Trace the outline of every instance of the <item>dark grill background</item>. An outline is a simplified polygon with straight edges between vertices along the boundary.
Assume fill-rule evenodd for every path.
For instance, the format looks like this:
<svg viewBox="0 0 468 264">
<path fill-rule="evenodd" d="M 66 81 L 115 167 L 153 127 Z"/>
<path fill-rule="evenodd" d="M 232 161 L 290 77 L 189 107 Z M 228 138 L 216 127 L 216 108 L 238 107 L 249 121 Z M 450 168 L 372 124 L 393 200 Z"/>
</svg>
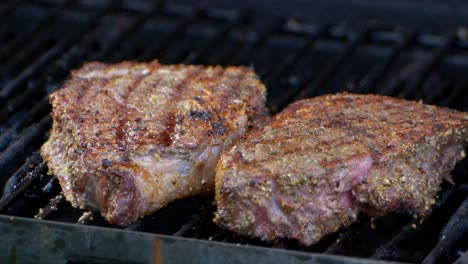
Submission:
<svg viewBox="0 0 468 264">
<path fill-rule="evenodd" d="M 62 197 L 57 180 L 49 174 L 37 151 L 47 137 L 51 122 L 48 94 L 60 87 L 72 69 L 80 67 L 84 62 L 95 60 L 114 62 L 125 60 L 147 61 L 157 57 L 162 63 L 231 64 L 251 65 L 268 87 L 268 107 L 276 113 L 294 100 L 326 93 L 345 91 L 360 93 L 376 93 L 423 101 L 427 103 L 468 111 L 468 29 L 453 28 L 441 34 L 429 34 L 372 23 L 364 25 L 305 23 L 291 17 L 259 19 L 253 9 L 249 12 L 239 9 L 220 9 L 179 4 L 163 4 L 144 1 L 128 1 L 94 4 L 90 1 L 33 1 L 27 2 L 7 1 L 0 4 L 0 127 L 0 188 L 3 192 L 0 201 L 0 214 L 108 227 L 99 214 L 72 208 Z M 312 247 L 302 248 L 293 241 L 280 241 L 273 246 L 220 230 L 211 221 L 215 207 L 211 197 L 198 197 L 177 202 L 125 228 L 129 230 L 209 240 L 367 258 L 414 262 L 443 263 L 453 262 L 468 249 L 467 218 L 468 167 L 466 160 L 457 166 L 454 175 L 456 186 L 445 184 L 431 217 L 423 222 L 406 214 L 394 214 L 378 219 L 370 219 L 364 216 L 351 227 L 331 235 Z"/>
</svg>

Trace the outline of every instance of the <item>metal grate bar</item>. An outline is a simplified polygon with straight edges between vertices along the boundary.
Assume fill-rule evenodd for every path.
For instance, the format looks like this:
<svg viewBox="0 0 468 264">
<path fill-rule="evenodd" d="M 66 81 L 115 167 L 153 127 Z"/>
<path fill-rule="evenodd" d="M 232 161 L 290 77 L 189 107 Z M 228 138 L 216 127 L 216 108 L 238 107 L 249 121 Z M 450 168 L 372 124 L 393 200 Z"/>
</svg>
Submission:
<svg viewBox="0 0 468 264">
<path fill-rule="evenodd" d="M 396 252 L 398 248 L 398 244 L 418 231 L 415 227 L 420 220 L 413 220 L 401 228 L 401 230 L 386 243 L 380 246 L 370 258 L 377 259 L 385 259 L 391 257 Z M 437 214 L 437 210 L 441 207 L 441 205 L 445 204 L 449 198 L 454 192 L 455 188 L 451 184 L 441 195 L 436 205 L 433 206 L 432 211 L 430 215 Z"/>
<path fill-rule="evenodd" d="M 456 89 L 452 89 L 450 88 L 454 86 L 451 81 L 448 81 L 441 84 L 436 88 L 438 89 L 432 89 L 430 93 L 424 95 L 424 102 L 427 104 L 437 104 L 440 100 L 440 99 L 445 97 L 447 92 Z"/>
<path fill-rule="evenodd" d="M 39 59 L 37 60 L 31 65 L 20 73 L 17 78 L 10 82 L 6 84 L 0 92 L 0 103 L 6 99 L 11 96 L 16 87 L 25 83 L 27 79 L 34 75 L 46 65 L 56 58 L 80 38 L 87 32 L 92 29 L 94 25 L 98 22 L 100 18 L 108 9 L 101 11 L 97 14 L 93 15 L 83 28 L 65 40 L 66 41 L 61 42 L 41 55 Z"/>
<path fill-rule="evenodd" d="M 31 168 L 31 164 L 33 165 L 37 164 L 40 159 L 40 157 L 37 153 L 32 155 L 29 159 L 27 159 L 23 166 L 18 169 L 13 175 L 10 179 L 13 179 L 19 183 L 14 184 L 14 190 L 9 192 L 4 193 L 0 200 L 0 212 L 4 211 L 14 200 L 30 186 L 33 181 L 37 178 L 45 171 L 46 167 L 45 163 L 40 163 L 32 172 L 28 173 Z"/>
<path fill-rule="evenodd" d="M 350 36 L 350 42 L 342 53 L 326 67 L 326 68 L 318 77 L 311 80 L 306 81 L 305 87 L 295 98 L 296 100 L 320 94 L 320 92 L 324 89 L 323 87 L 326 83 L 346 60 L 363 41 L 367 38 L 369 33 L 367 29 L 356 36 Z"/>
<path fill-rule="evenodd" d="M 404 34 L 403 41 L 394 48 L 392 52 L 382 63 L 371 70 L 369 74 L 359 81 L 357 90 L 363 93 L 368 93 L 374 91 L 376 83 L 385 75 L 389 68 L 405 49 L 409 47 L 414 41 L 417 35 L 413 32 L 409 32 L 411 33 Z"/>
<path fill-rule="evenodd" d="M 10 128 L 0 134 L 0 150 L 2 150 L 12 141 L 14 136 L 26 125 L 45 116 L 48 112 L 50 108 L 47 95 L 44 95 L 40 101 L 33 106 L 27 113 L 23 115 L 18 117 L 14 115 L 14 122 Z M 32 84 L 30 88 L 25 92 L 21 94 L 13 100 L 8 101 L 8 106 L 0 110 L 0 119 L 6 123 L 5 119 L 11 117 L 12 117 L 12 113 L 19 111 L 19 108 L 27 105 L 28 101 L 32 99 L 37 97 L 36 95 L 46 93 L 40 88 L 47 86 L 46 79 L 49 79 L 53 76 L 45 74 L 38 82 Z"/>
<path fill-rule="evenodd" d="M 0 171 L 4 171 L 18 156 L 25 155 L 27 151 L 26 150 L 32 146 L 33 141 L 39 138 L 50 126 L 52 121 L 50 117 L 46 116 L 40 121 L 31 125 L 13 142 L 9 145 L 7 149 L 0 154 Z"/>
<path fill-rule="evenodd" d="M 13 100 L 9 100 L 9 107 L 5 108 L 0 111 L 0 120 L 2 120 L 13 112 L 17 111 L 18 107 L 23 107 L 27 101 L 39 94 L 46 92 L 38 87 L 45 87 L 52 75 L 44 74 L 40 80 L 33 85 L 36 87 L 32 87 L 18 97 Z M 45 109 L 48 109 L 47 96 L 45 96 L 40 103 L 36 105 L 34 109 L 30 111 L 27 116 L 32 117 L 37 117 L 38 110 L 42 110 L 39 112 L 45 114 Z M 73 57 L 70 53 L 74 51 L 73 49 L 65 53 L 58 61 L 66 61 L 68 57 Z M 1 140 L 0 143 L 3 143 L 7 141 L 6 139 L 10 139 L 13 131 L 9 130 L 4 136 L 0 137 L 0 139 L 5 138 L 5 140 Z M 50 72 L 60 72 L 59 66 L 53 65 L 54 69 Z M 15 122 L 15 130 L 20 127 L 21 122 Z M 114 39 L 114 43 L 119 41 L 115 40 Z M 26 120 L 30 121 L 31 117 Z M 117 47 L 113 44 L 114 48 Z M 84 45 L 83 43 L 78 45 Z M 50 93 L 53 90 L 49 90 Z M 66 70 L 68 71 L 70 67 Z M 111 51 L 111 49 L 108 50 Z"/>
<path fill-rule="evenodd" d="M 138 60 L 147 60 L 155 57 L 156 54 L 160 54 L 170 46 L 169 44 L 173 42 L 178 39 L 182 35 L 183 35 L 189 25 L 198 19 L 202 13 L 198 9 L 195 13 L 185 18 L 177 27 L 173 32 L 159 42 L 159 44 L 151 47 L 138 56 Z"/>
<path fill-rule="evenodd" d="M 12 14 L 12 12 L 18 5 L 21 1 L 19 0 L 12 0 L 11 2 L 10 0 L 6 7 L 1 10 L 0 13 L 0 23 L 4 24 L 3 23 L 3 21 L 1 21 L 7 17 Z"/>
<path fill-rule="evenodd" d="M 195 13 L 185 17 L 183 21 L 169 34 L 155 45 L 153 42 L 150 48 L 146 49 L 142 52 L 137 54 L 134 48 L 138 43 L 139 39 L 135 36 L 132 36 L 132 33 L 137 33 L 138 26 L 128 35 L 131 36 L 127 39 L 121 39 L 127 43 L 125 44 L 131 44 L 126 47 L 121 48 L 118 53 L 107 52 L 106 57 L 111 58 L 111 61 L 118 61 L 131 55 L 137 55 L 132 57 L 134 57 L 138 60 L 152 60 L 154 57 L 154 55 L 167 48 L 183 34 L 188 26 L 195 21 L 201 16 L 202 12 L 201 10 L 196 10 Z M 160 14 L 172 16 L 177 16 L 179 15 L 172 12 L 168 12 L 171 14 L 166 14 L 167 11 L 164 5 L 154 7 L 156 8 L 143 17 L 146 18 L 141 22 L 146 22 L 147 19 L 153 18 L 154 15 Z"/>
<path fill-rule="evenodd" d="M 173 236 L 177 236 L 181 237 L 187 234 L 190 229 L 202 220 L 200 216 L 196 214 L 197 215 L 193 215 L 190 221 L 182 226 L 178 231 L 173 234 Z"/>
<path fill-rule="evenodd" d="M 401 92 L 399 96 L 403 98 L 410 98 L 414 99 L 415 95 L 420 89 L 422 85 L 429 75 L 441 62 L 450 49 L 457 41 L 457 35 L 452 36 L 448 37 L 444 44 L 439 47 L 435 52 L 428 63 L 422 68 L 420 73 L 416 75 L 414 79 L 409 82 L 405 89 Z"/>
<path fill-rule="evenodd" d="M 467 250 L 454 264 L 467 264 L 468 262 L 468 250 Z"/>
<path fill-rule="evenodd" d="M 468 221 L 465 220 L 468 219 L 468 197 L 461 205 L 440 233 L 439 236 L 439 242 L 436 246 L 424 260 L 423 263 L 429 264 L 430 263 L 438 263 L 439 258 L 445 254 L 447 254 L 447 249 L 449 248 L 468 231 Z"/>
<path fill-rule="evenodd" d="M 418 220 L 414 220 L 409 223 L 401 228 L 400 232 L 399 232 L 392 238 L 386 243 L 379 247 L 376 251 L 371 257 L 371 258 L 376 259 L 385 259 L 393 256 L 398 250 L 398 243 L 409 237 L 419 230 L 413 227 L 417 225 Z"/>
<path fill-rule="evenodd" d="M 61 191 L 59 184 L 59 182 L 57 178 L 53 177 L 44 185 L 43 189 L 42 187 L 42 192 L 47 195 L 50 195 L 54 193 L 54 191 L 59 190 Z"/>
<path fill-rule="evenodd" d="M 370 225 L 369 221 L 360 221 L 349 227 L 347 229 L 344 233 L 340 234 L 337 240 L 328 247 L 323 253 L 330 254 L 341 254 L 347 249 L 353 246 L 353 242 L 358 235 L 361 233 Z M 377 248 L 371 258 L 378 259 L 383 259 L 390 256 L 394 251 L 392 251 L 399 242 L 408 237 L 419 230 L 414 230 L 413 225 L 416 221 L 414 220 L 403 226 L 398 233 L 388 240 L 387 243 L 382 244 L 379 248 Z M 435 211 L 449 199 L 454 192 L 455 188 L 452 186 L 448 186 L 447 189 L 442 192 L 440 196 L 441 196 L 437 204 L 433 208 L 433 212 Z M 435 212 L 434 215 L 438 215 Z"/>
<path fill-rule="evenodd" d="M 324 36 L 328 28 L 322 28 L 317 31 L 315 35 L 310 36 L 305 44 L 298 50 L 293 54 L 284 59 L 281 63 L 279 63 L 265 75 L 264 81 L 267 86 L 271 85 L 279 79 L 286 72 L 290 71 L 292 68 L 301 58 L 308 50 L 312 48 L 312 47 L 318 39 Z"/>
<path fill-rule="evenodd" d="M 24 106 L 24 103 L 33 98 L 36 94 L 45 92 L 42 89 L 30 88 L 14 100 L 9 102 L 9 107 L 5 108 L 0 111 L 0 120 L 1 120 L 17 110 L 18 107 Z M 32 110 L 26 115 L 31 117 L 37 115 L 39 109 L 48 109 L 48 100 L 46 95 L 39 104 L 36 104 L 35 109 Z M 13 135 L 15 130 L 10 129 L 5 133 L 1 135 L 0 139 L 0 145 L 4 145 L 11 141 Z M 46 85 L 46 79 L 50 79 L 50 75 L 44 74 L 40 80 L 40 81 L 35 84 L 36 87 L 41 87 Z M 110 45 L 112 48 L 107 49 L 106 51 L 109 52 L 118 47 L 115 45 Z M 122 38 L 118 38 L 112 41 L 114 44 L 119 42 Z M 70 50 L 69 52 L 63 55 L 61 60 L 69 55 Z M 55 69 L 51 71 L 54 72 L 58 71 L 57 65 L 54 65 Z M 101 59 L 104 55 L 101 51 L 101 55 L 97 55 L 93 57 L 101 57 Z M 135 23 L 133 28 L 137 27 L 139 23 Z M 18 125 L 22 122 L 18 122 L 14 125 Z M 124 32 L 121 36 L 125 35 Z M 41 113 L 45 113 L 43 110 Z M 129 31 L 125 31 L 128 33 Z"/>
<path fill-rule="evenodd" d="M 163 234 L 171 235 L 179 231 L 185 225 L 189 224 L 193 217 L 199 214 L 200 209 L 198 203 L 201 201 L 195 197 L 192 198 L 174 201 L 169 204 L 165 207 L 152 214 L 144 217 L 124 228 L 127 230 L 140 231 Z"/>
<path fill-rule="evenodd" d="M 15 73 L 17 72 L 11 72 L 14 69 L 20 69 L 21 64 L 29 62 L 34 55 L 39 51 L 48 49 L 52 46 L 56 45 L 55 35 L 50 32 L 50 28 L 54 22 L 54 19 L 58 19 L 57 14 L 69 7 L 71 3 L 63 3 L 63 4 L 55 6 L 48 10 L 47 14 L 39 22 L 35 21 L 31 28 L 25 31 L 23 30 L 17 32 L 18 36 L 13 41 L 9 41 L 0 51 L 0 59 L 7 61 L 0 66 L 1 71 Z M 11 53 L 16 50 L 22 52 L 11 57 Z M 27 39 L 32 39 L 35 41 L 26 42 Z M 29 44 L 26 46 L 23 44 Z"/>
<path fill-rule="evenodd" d="M 16 99 L 9 102 L 9 107 L 4 109 L 0 112 L 0 120 L 7 116 L 12 112 L 16 111 L 17 107 L 21 106 L 34 95 L 40 92 L 44 92 L 40 89 L 30 89 L 23 93 L 18 97 Z M 123 40 L 126 35 L 130 33 L 140 25 L 144 20 L 145 16 L 141 16 L 142 18 L 137 21 L 120 35 L 117 39 L 113 40 L 112 44 L 104 50 L 103 50 L 98 54 L 92 57 L 95 59 L 103 59 L 106 55 L 112 51 L 117 48 L 117 44 L 122 40 Z M 44 86 L 46 84 L 46 80 L 50 77 L 44 74 L 42 78 L 36 85 L 36 87 Z"/>
<path fill-rule="evenodd" d="M 41 163 L 42 159 L 39 153 L 33 153 L 31 156 L 27 157 L 25 163 L 14 173 L 10 176 L 3 189 L 3 193 L 2 196 L 4 196 L 13 192 L 18 188 L 18 185 L 28 172 L 31 172 L 34 168 L 35 170 L 40 163 Z"/>
<path fill-rule="evenodd" d="M 274 83 L 280 80 L 283 76 L 287 76 L 289 72 L 293 70 L 294 65 L 312 48 L 317 40 L 324 36 L 328 29 L 326 28 L 319 28 L 315 34 L 310 36 L 304 46 L 298 50 L 295 54 L 287 57 L 283 62 L 279 64 L 266 75 L 264 83 L 265 83 L 267 87 L 274 86 Z M 281 109 L 287 105 L 291 100 L 299 91 L 296 89 L 291 89 L 291 88 L 283 91 L 281 96 L 276 98 L 272 98 L 269 104 L 273 111 L 277 111 Z"/>
<path fill-rule="evenodd" d="M 437 104 L 444 106 L 449 106 L 453 104 L 453 103 L 456 99 L 464 90 L 468 89 L 468 78 L 465 78 L 459 82 L 451 89 L 449 91 L 448 95 L 447 95 Z"/>
<path fill-rule="evenodd" d="M 241 46 L 242 44 L 242 49 L 237 46 L 232 46 L 232 47 L 221 54 L 216 54 L 216 55 L 209 58 L 210 62 L 215 64 L 222 65 L 231 65 L 236 64 L 232 61 L 235 61 L 237 56 L 239 58 L 241 53 L 245 52 L 247 46 L 250 45 L 247 40 L 243 40 Z M 274 26 L 270 28 L 257 38 L 257 43 L 252 45 L 256 45 L 256 44 L 261 46 L 264 41 L 269 37 L 267 32 L 274 32 L 280 28 L 276 25 L 274 25 Z M 246 13 L 244 15 L 248 20 L 249 15 L 250 14 Z M 237 15 L 238 18 L 241 15 Z M 242 19 L 238 20 L 242 22 Z"/>
<path fill-rule="evenodd" d="M 48 50 L 56 44 L 56 39 L 50 32 L 46 31 L 41 33 L 42 34 L 26 47 L 20 50 L 21 53 L 17 54 L 13 57 L 12 57 L 0 66 L 0 71 L 8 73 L 11 75 L 17 74 L 17 73 L 21 68 L 22 64 L 27 63 L 29 59 L 37 54 L 37 51 Z"/>
<path fill-rule="evenodd" d="M 382 86 L 379 92 L 382 94 L 392 96 L 394 96 L 402 89 L 404 82 L 400 76 L 396 76 L 389 80 L 387 82 L 384 86 Z"/>
<path fill-rule="evenodd" d="M 219 30 L 219 32 L 202 47 L 197 51 L 190 52 L 186 57 L 182 59 L 182 63 L 189 64 L 194 64 L 199 63 L 199 60 L 208 54 L 212 51 L 212 47 L 215 45 L 228 35 L 239 23 L 247 18 L 248 14 L 243 14 L 236 18 L 230 22 L 229 22 Z"/>
<path fill-rule="evenodd" d="M 39 21 L 34 23 L 34 25 L 26 31 L 22 31 L 18 32 L 19 36 L 17 36 L 14 40 L 9 42 L 4 46 L 0 50 L 0 61 L 4 60 L 8 62 L 12 62 L 11 58 L 11 54 L 20 51 L 24 54 L 26 50 L 31 49 L 31 47 L 37 44 L 37 39 L 42 40 L 41 36 L 45 35 L 50 36 L 50 35 L 46 33 L 50 30 L 49 27 L 57 17 L 57 14 L 61 11 L 65 10 L 68 5 L 60 5 L 52 9 Z M 17 62 L 19 56 L 13 56 Z M 32 49 L 33 52 L 38 50 Z"/>
<path fill-rule="evenodd" d="M 136 32 L 144 23 L 149 17 L 162 10 L 162 5 L 159 1 L 157 4 L 153 4 L 151 8 L 148 12 L 143 15 L 139 15 L 132 25 L 128 27 L 122 32 L 120 32 L 119 36 L 114 40 L 113 40 L 111 44 L 104 49 L 99 52 L 96 56 L 92 57 L 92 60 L 102 60 L 110 55 L 112 51 L 118 48 L 118 44 Z"/>
<path fill-rule="evenodd" d="M 0 137 L 0 151 L 3 151 L 14 138 L 17 135 L 18 131 L 26 125 L 31 123 L 35 120 L 37 120 L 44 116 L 48 112 L 49 106 L 47 98 L 43 98 L 38 104 L 35 104 L 33 108 L 25 115 L 19 117 L 15 117 L 15 121 L 13 125 L 12 125 L 7 129 L 1 132 Z"/>
<path fill-rule="evenodd" d="M 11 54 L 15 53 L 15 50 L 23 50 L 25 45 L 29 44 L 27 40 L 33 39 L 37 36 L 39 32 L 43 31 L 46 25 L 52 22 L 53 15 L 48 15 L 38 23 L 34 25 L 29 30 L 20 33 L 22 34 L 16 38 L 12 41 L 8 42 L 6 45 L 1 47 L 0 52 L 0 58 L 2 61 L 6 59 L 11 56 Z"/>
<path fill-rule="evenodd" d="M 28 102 L 32 98 L 36 98 L 38 94 L 44 93 L 45 92 L 41 89 L 28 89 L 22 93 L 14 99 L 7 102 L 7 107 L 2 108 L 0 111 L 0 121 L 4 121 L 6 118 L 11 116 L 11 114 L 16 112 L 19 107 L 24 107 L 27 101 Z M 45 84 L 45 81 L 40 83 Z"/>
<path fill-rule="evenodd" d="M 35 44 L 37 37 L 43 35 L 48 29 L 48 25 L 50 25 L 56 17 L 56 13 L 60 10 L 53 10 L 46 15 L 42 20 L 33 25 L 28 31 L 21 31 L 20 34 L 15 40 L 8 43 L 0 49 L 0 60 L 4 60 L 10 57 L 14 53 L 19 50 L 24 51 L 24 46 L 32 44 L 27 41 L 33 39 Z"/>
<path fill-rule="evenodd" d="M 120 47 L 120 51 L 119 54 L 115 53 L 111 53 L 108 58 L 110 62 L 115 62 L 123 60 L 127 60 L 131 57 L 137 53 L 136 48 L 138 44 L 139 38 L 135 37 L 128 38 L 130 39 L 125 40 L 128 45 Z"/>
<path fill-rule="evenodd" d="M 40 119 L 49 113 L 50 109 L 50 106 L 48 102 L 48 98 L 49 97 L 45 96 L 36 104 L 35 104 L 33 108 L 25 115 L 15 120 L 16 122 L 11 127 L 14 131 L 18 131 L 21 129 L 35 121 Z"/>
<path fill-rule="evenodd" d="M 271 24 L 265 31 L 258 36 L 254 43 L 245 42 L 243 47 L 238 51 L 234 51 L 234 53 L 229 53 L 224 57 L 220 59 L 220 63 L 223 64 L 237 65 L 241 64 L 247 58 L 252 56 L 253 52 L 260 49 L 264 44 L 274 33 L 279 31 L 284 23 L 284 19 L 278 19 Z"/>
<path fill-rule="evenodd" d="M 61 194 L 60 194 L 55 197 L 51 199 L 49 204 L 45 207 L 41 209 L 39 209 L 39 213 L 34 216 L 34 218 L 39 219 L 46 219 L 52 212 L 57 211 L 59 206 L 65 202 L 65 199 L 63 195 Z"/>
<path fill-rule="evenodd" d="M 8 129 L 4 131 L 0 134 L 0 151 L 3 151 L 13 139 L 16 133 L 15 132 L 13 129 Z"/>
<path fill-rule="evenodd" d="M 366 221 L 362 221 L 350 227 L 346 231 L 340 234 L 338 239 L 332 244 L 323 252 L 326 254 L 338 254 L 342 252 L 352 244 L 353 240 L 356 236 L 358 236 L 362 229 L 364 229 L 366 225 L 370 224 Z"/>
<path fill-rule="evenodd" d="M 14 124 L 13 128 L 8 130 L 0 136 L 0 146 L 4 147 L 11 141 L 15 131 L 22 127 L 23 123 L 32 119 L 37 116 L 38 112 L 39 113 L 45 114 L 47 108 L 48 110 L 48 101 L 47 96 L 44 96 L 41 101 L 37 104 L 35 106 L 25 117 L 23 122 L 20 120 Z M 28 90 L 19 97 L 12 101 L 9 101 L 9 107 L 5 108 L 0 111 L 0 119 L 4 118 L 13 112 L 17 110 L 17 107 L 24 106 L 24 103 L 31 98 L 33 98 L 32 96 L 40 92 L 44 92 L 40 89 L 34 89 L 36 88 Z M 46 79 L 50 76 L 44 75 L 42 79 L 34 86 L 39 87 L 46 85 Z M 65 55 L 61 57 L 66 57 L 67 53 Z"/>
</svg>

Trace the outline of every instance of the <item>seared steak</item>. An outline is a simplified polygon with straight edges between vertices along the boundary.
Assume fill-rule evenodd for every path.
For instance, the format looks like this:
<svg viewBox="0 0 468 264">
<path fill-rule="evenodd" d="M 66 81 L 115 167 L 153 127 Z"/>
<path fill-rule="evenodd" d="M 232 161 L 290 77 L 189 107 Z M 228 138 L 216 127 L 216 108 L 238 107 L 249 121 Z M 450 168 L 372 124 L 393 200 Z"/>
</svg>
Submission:
<svg viewBox="0 0 468 264">
<path fill-rule="evenodd" d="M 178 65 L 161 65 L 156 61 L 149 63 L 124 62 L 117 64 L 89 63 L 72 74 L 72 78 L 59 90 L 49 96 L 53 107 L 52 115 L 54 121 L 49 140 L 42 146 L 42 154 L 51 172 L 58 177 L 66 198 L 74 207 L 98 209 L 110 223 L 124 226 L 166 205 L 171 201 L 196 194 L 214 192 L 214 174 L 216 163 L 223 149 L 229 147 L 253 125 L 262 122 L 265 116 L 265 88 L 253 71 L 242 67 L 213 67 Z"/>
<path fill-rule="evenodd" d="M 382 96 L 370 95 L 337 94 L 317 97 L 296 102 L 274 117 L 269 125 L 251 132 L 231 149 L 222 155 L 218 164 L 215 178 L 217 210 L 215 222 L 225 228 L 244 235 L 258 237 L 269 242 L 281 238 L 293 238 L 305 245 L 311 245 L 327 234 L 352 223 L 361 211 L 380 214 L 392 211 L 410 209 L 423 216 L 428 213 L 444 178 L 450 181 L 450 173 L 456 162 L 465 157 L 465 147 L 468 140 L 468 113 Z"/>
</svg>

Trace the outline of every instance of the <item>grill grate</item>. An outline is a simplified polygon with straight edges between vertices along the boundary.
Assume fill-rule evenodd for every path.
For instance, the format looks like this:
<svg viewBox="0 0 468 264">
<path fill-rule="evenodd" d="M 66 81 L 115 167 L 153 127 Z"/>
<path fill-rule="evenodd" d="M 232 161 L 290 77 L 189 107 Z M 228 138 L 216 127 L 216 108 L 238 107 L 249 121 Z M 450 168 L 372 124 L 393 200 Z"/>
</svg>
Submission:
<svg viewBox="0 0 468 264">
<path fill-rule="evenodd" d="M 377 93 L 418 100 L 468 111 L 468 79 L 464 74 L 468 69 L 468 40 L 462 30 L 446 36 L 426 34 L 371 25 L 363 28 L 343 25 L 312 25 L 290 18 L 258 22 L 252 13 L 237 10 L 194 7 L 186 5 L 154 3 L 145 1 L 93 4 L 89 1 L 35 1 L 26 2 L 10 1 L 0 5 L 0 20 L 5 27 L 0 31 L 0 58 L 5 61 L 0 66 L 0 102 L 4 105 L 0 112 L 0 185 L 4 190 L 0 199 L 0 214 L 12 216 L 20 216 L 88 225 L 110 227 L 98 213 L 72 208 L 60 194 L 60 186 L 53 176 L 49 175 L 37 151 L 46 138 L 51 122 L 47 95 L 59 87 L 68 76 L 69 71 L 92 59 L 113 62 L 124 60 L 147 60 L 157 58 L 164 63 L 237 64 L 252 65 L 269 88 L 268 107 L 275 113 L 296 99 L 345 90 L 360 93 Z M 431 216 L 423 222 L 406 215 L 394 214 L 377 219 L 363 217 L 349 228 L 328 236 L 312 247 L 304 248 L 291 241 L 280 241 L 274 245 L 232 234 L 217 228 L 211 220 L 215 208 L 212 197 L 197 197 L 174 202 L 167 207 L 125 228 L 126 230 L 218 241 L 366 258 L 427 263 L 453 262 L 467 250 L 467 161 L 458 165 L 454 173 L 456 186 L 445 186 Z"/>
</svg>

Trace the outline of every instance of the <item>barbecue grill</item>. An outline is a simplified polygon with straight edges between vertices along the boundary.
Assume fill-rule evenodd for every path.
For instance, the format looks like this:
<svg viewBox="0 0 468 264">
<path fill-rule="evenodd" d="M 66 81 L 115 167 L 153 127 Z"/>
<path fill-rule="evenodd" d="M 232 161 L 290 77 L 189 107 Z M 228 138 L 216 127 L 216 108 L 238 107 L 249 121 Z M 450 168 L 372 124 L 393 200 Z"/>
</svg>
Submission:
<svg viewBox="0 0 468 264">
<path fill-rule="evenodd" d="M 42 262 L 47 263 L 277 263 L 374 263 L 381 261 L 440 263 L 468 263 L 468 161 L 459 162 L 454 172 L 454 185 L 445 183 L 430 216 L 423 221 L 412 216 L 410 212 L 395 213 L 376 219 L 364 216 L 351 226 L 326 237 L 314 246 L 302 247 L 293 241 L 286 240 L 271 244 L 244 237 L 219 229 L 212 221 L 214 209 L 213 197 L 197 197 L 177 201 L 125 228 L 117 228 L 106 223 L 98 213 L 74 208 L 62 197 L 57 179 L 48 172 L 37 151 L 47 138 L 51 123 L 48 94 L 59 88 L 72 69 L 80 67 L 84 62 L 96 60 L 110 62 L 129 60 L 146 61 L 156 57 L 163 63 L 217 64 L 226 65 L 241 64 L 253 67 L 268 87 L 268 106 L 274 114 L 296 99 L 341 91 L 385 94 L 468 111 L 468 30 L 460 26 L 468 21 L 468 5 L 460 1 L 395 1 L 377 4 L 372 1 L 357 0 L 349 1 L 257 1 L 251 3 L 176 1 L 159 2 L 147 1 L 48 1 L 5 1 L 0 4 L 0 170 L 0 263 Z"/>
</svg>

